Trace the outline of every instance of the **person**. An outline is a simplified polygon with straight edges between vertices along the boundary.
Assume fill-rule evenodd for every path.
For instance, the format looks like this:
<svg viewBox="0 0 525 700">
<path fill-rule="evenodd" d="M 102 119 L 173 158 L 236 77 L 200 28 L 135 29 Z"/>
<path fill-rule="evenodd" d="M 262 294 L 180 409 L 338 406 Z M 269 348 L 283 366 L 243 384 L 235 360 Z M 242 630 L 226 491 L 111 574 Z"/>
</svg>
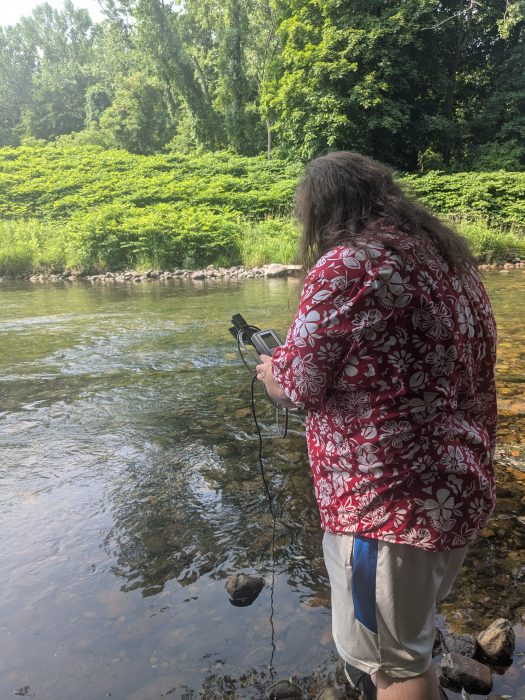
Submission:
<svg viewBox="0 0 525 700">
<path fill-rule="evenodd" d="M 353 152 L 334 152 L 311 161 L 296 191 L 296 214 L 302 226 L 301 253 L 306 275 L 297 312 L 284 343 L 257 365 L 257 376 L 276 403 L 306 410 L 307 445 L 324 536 L 323 550 L 331 587 L 333 636 L 350 684 L 366 697 L 382 700 L 436 700 L 444 695 L 432 664 L 436 603 L 448 593 L 464 559 L 467 547 L 487 520 L 495 504 L 494 462 L 496 407 L 494 376 L 496 329 L 493 313 L 468 245 L 457 233 L 404 193 L 385 165 Z"/>
</svg>

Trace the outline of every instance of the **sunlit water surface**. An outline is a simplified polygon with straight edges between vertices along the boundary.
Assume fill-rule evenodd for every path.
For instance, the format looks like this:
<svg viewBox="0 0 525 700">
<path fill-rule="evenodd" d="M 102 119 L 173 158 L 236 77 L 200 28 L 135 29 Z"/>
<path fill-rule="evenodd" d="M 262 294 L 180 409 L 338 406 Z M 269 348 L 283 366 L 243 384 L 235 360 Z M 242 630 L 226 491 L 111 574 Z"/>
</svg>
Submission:
<svg viewBox="0 0 525 700">
<path fill-rule="evenodd" d="M 265 465 L 278 512 L 275 549 L 275 582 L 272 608 L 272 521 L 258 468 L 256 438 L 250 410 L 250 377 L 227 330 L 232 313 L 241 312 L 249 322 L 285 333 L 297 300 L 293 281 L 256 280 L 239 283 L 196 284 L 179 282 L 117 285 L 30 285 L 12 282 L 0 286 L 0 555 L 2 578 L 0 589 L 0 699 L 23 694 L 43 700 L 194 698 L 262 698 L 270 681 L 294 676 L 309 698 L 327 683 L 340 680 L 330 628 L 329 591 L 321 551 L 321 537 L 301 426 L 293 421 L 286 441 L 272 436 L 274 413 L 260 394 L 256 402 L 263 426 Z M 500 352 L 498 367 L 501 419 L 498 476 L 500 505 L 468 559 L 455 592 L 443 608 L 439 623 L 450 631 L 477 632 L 497 617 L 509 617 L 515 624 L 517 643 L 513 666 L 495 680 L 494 693 L 525 698 L 524 576 L 525 572 L 525 274 L 517 271 L 485 277 L 499 322 Z M 267 584 L 252 607 L 231 606 L 223 587 L 228 574 L 241 571 L 262 574 Z"/>
</svg>

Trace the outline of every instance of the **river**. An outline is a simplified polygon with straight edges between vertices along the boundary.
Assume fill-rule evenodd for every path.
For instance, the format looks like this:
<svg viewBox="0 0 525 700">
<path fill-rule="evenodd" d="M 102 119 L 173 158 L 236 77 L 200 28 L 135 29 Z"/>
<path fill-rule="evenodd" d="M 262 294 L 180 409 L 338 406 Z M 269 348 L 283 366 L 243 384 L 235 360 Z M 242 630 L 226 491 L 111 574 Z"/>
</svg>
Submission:
<svg viewBox="0 0 525 700">
<path fill-rule="evenodd" d="M 163 283 L 29 285 L 24 282 L 4 282 L 0 287 L 0 555 L 2 579 L 0 590 L 0 699 L 22 694 L 42 700 L 92 700 L 109 697 L 119 700 L 261 698 L 270 680 L 294 677 L 309 698 L 338 674 L 330 626 L 329 593 L 321 549 L 321 536 L 300 424 L 292 421 L 287 439 L 278 438 L 271 408 L 258 393 L 257 405 L 264 434 L 265 467 L 278 512 L 275 548 L 275 579 L 272 596 L 272 522 L 257 460 L 258 447 L 250 410 L 250 376 L 240 361 L 228 327 L 232 313 L 241 312 L 249 322 L 285 333 L 298 296 L 292 280 L 199 283 L 171 281 Z M 455 591 L 438 618 L 443 629 L 476 633 L 499 616 L 514 622 L 518 641 L 513 665 L 495 680 L 493 693 L 525 698 L 525 330 L 525 273 L 517 269 L 506 274 L 491 271 L 485 277 L 499 325 L 498 383 L 501 415 L 498 460 L 498 509 L 469 556 Z M 267 584 L 252 607 L 232 607 L 223 588 L 228 574 L 240 571 L 263 575 Z"/>
</svg>

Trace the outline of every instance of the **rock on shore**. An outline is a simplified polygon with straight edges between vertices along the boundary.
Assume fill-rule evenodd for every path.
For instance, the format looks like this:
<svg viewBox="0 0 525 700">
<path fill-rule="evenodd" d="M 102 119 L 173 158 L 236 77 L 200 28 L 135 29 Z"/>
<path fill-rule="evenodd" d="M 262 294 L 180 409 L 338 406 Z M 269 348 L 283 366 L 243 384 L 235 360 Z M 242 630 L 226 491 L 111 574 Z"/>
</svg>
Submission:
<svg viewBox="0 0 525 700">
<path fill-rule="evenodd" d="M 176 268 L 172 270 L 155 270 L 151 269 L 144 272 L 139 272 L 130 270 L 119 272 L 108 272 L 92 275 L 83 275 L 77 271 L 68 270 L 62 273 L 32 275 L 27 278 L 33 283 L 73 281 L 84 280 L 88 282 L 108 284 L 113 283 L 137 283 L 153 281 L 176 280 L 190 280 L 196 282 L 201 282 L 221 280 L 236 280 L 260 278 L 273 278 L 299 275 L 301 269 L 301 265 L 284 265 L 273 263 L 260 267 L 249 268 L 242 266 L 235 266 L 226 268 L 209 265 L 206 269 L 194 270 Z"/>
<path fill-rule="evenodd" d="M 24 275 L 16 275 L 14 279 L 27 279 L 33 283 L 59 282 L 84 280 L 88 282 L 108 284 L 115 283 L 138 283 L 151 281 L 182 280 L 188 280 L 199 283 L 211 281 L 228 280 L 238 280 L 260 278 L 277 278 L 300 275 L 301 265 L 271 263 L 273 264 L 250 268 L 240 265 L 226 268 L 210 265 L 203 269 L 195 270 L 177 268 L 170 270 L 157 270 L 151 269 L 141 272 L 130 270 L 115 272 L 108 272 L 92 275 L 86 275 L 77 270 L 69 270 L 59 273 Z M 484 264 L 478 266 L 479 271 L 496 270 L 503 274 L 507 274 L 512 269 L 522 268 L 525 273 L 525 260 L 515 259 L 511 262 Z M 0 277 L 0 282 L 7 281 L 11 277 Z"/>
</svg>

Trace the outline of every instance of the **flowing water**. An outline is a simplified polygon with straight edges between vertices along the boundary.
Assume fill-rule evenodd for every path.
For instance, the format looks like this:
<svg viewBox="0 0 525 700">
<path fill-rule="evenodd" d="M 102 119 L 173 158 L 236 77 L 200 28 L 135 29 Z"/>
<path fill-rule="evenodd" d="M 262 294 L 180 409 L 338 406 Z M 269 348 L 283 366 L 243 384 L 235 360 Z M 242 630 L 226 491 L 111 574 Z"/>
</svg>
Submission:
<svg viewBox="0 0 525 700">
<path fill-rule="evenodd" d="M 0 699 L 22 694 L 42 700 L 92 700 L 109 697 L 122 700 L 217 698 L 262 698 L 270 681 L 294 676 L 308 698 L 340 676 L 331 635 L 328 582 L 322 559 L 321 538 L 301 425 L 292 421 L 287 439 L 278 438 L 271 406 L 258 393 L 257 406 L 264 434 L 265 467 L 278 512 L 275 546 L 275 579 L 272 596 L 272 520 L 258 465 L 258 446 L 250 410 L 250 377 L 227 330 L 232 313 L 241 312 L 249 322 L 285 333 L 297 298 L 290 280 L 256 280 L 239 283 L 200 284 L 179 282 L 115 285 L 3 283 L 0 289 L 0 577 Z M 498 617 L 512 618 L 518 638 L 513 666 L 495 677 L 494 693 L 525 698 L 525 348 L 525 275 L 518 269 L 506 275 L 491 272 L 486 279 L 499 322 L 500 354 L 498 365 L 501 416 L 498 473 L 499 507 L 469 556 L 455 592 L 443 608 L 439 624 L 450 631 L 477 632 Z M 267 584 L 254 604 L 243 608 L 231 606 L 223 586 L 228 575 L 241 571 L 263 575 Z"/>
</svg>

